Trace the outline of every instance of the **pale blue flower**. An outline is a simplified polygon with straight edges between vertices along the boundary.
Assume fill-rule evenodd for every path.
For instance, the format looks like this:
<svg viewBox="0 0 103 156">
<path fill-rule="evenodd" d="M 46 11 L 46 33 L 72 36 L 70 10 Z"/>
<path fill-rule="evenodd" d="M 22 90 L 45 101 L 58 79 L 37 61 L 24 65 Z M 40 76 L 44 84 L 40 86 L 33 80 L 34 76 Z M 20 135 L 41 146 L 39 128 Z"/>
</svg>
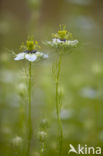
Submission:
<svg viewBox="0 0 103 156">
<path fill-rule="evenodd" d="M 78 40 L 62 40 L 56 38 L 52 39 L 52 41 L 49 41 L 46 43 L 52 47 L 56 47 L 54 46 L 59 47 L 64 47 L 69 48 L 70 47 L 74 47 L 79 43 Z"/>
<path fill-rule="evenodd" d="M 97 90 L 94 89 L 89 87 L 86 87 L 82 89 L 81 88 L 80 95 L 85 98 L 94 99 L 98 97 L 98 93 Z"/>
<path fill-rule="evenodd" d="M 41 52 L 35 51 L 30 51 L 32 52 L 24 51 L 26 52 L 22 52 L 16 55 L 17 56 L 13 59 L 16 60 L 21 60 L 25 59 L 31 62 L 33 62 L 39 59 L 44 59 L 48 58 L 48 55 Z"/>
</svg>

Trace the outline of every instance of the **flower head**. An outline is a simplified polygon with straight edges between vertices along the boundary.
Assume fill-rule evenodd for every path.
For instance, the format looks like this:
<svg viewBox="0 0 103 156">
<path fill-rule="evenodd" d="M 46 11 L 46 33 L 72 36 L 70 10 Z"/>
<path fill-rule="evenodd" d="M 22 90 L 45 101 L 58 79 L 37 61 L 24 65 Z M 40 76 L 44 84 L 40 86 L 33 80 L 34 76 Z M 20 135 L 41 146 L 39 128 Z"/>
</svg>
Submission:
<svg viewBox="0 0 103 156">
<path fill-rule="evenodd" d="M 12 139 L 12 142 L 14 146 L 16 146 L 21 145 L 22 141 L 23 141 L 21 137 L 17 136 L 16 137 Z"/>
<path fill-rule="evenodd" d="M 73 40 L 72 37 L 72 33 L 71 33 L 68 31 L 67 31 L 65 26 L 61 26 L 60 24 L 60 28 L 57 33 L 53 34 L 52 35 L 52 41 L 47 41 L 46 44 L 52 47 L 59 48 L 68 48 L 77 46 L 78 42 L 78 40 Z"/>
<path fill-rule="evenodd" d="M 26 43 L 26 45 L 23 43 L 20 48 L 21 49 L 24 51 L 16 55 L 17 56 L 13 59 L 16 60 L 21 60 L 25 59 L 31 62 L 33 62 L 39 59 L 44 58 L 42 59 L 48 58 L 48 55 L 43 53 L 44 52 L 40 52 L 37 50 L 41 48 L 40 47 L 37 41 L 29 40 L 27 40 Z"/>
<path fill-rule="evenodd" d="M 41 142 L 42 142 L 46 141 L 47 137 L 47 133 L 45 131 L 42 131 L 38 132 L 38 137 L 40 141 Z"/>
</svg>

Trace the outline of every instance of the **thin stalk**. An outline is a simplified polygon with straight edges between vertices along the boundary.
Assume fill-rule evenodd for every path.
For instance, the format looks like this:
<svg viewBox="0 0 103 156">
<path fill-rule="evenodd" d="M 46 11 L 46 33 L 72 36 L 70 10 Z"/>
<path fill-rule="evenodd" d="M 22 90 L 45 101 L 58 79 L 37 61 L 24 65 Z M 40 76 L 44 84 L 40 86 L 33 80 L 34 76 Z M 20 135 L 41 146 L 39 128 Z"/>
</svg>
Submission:
<svg viewBox="0 0 103 156">
<path fill-rule="evenodd" d="M 31 61 L 29 64 L 29 70 L 28 74 L 29 72 L 28 77 L 28 128 L 27 126 L 28 130 L 28 143 L 27 152 L 27 156 L 31 155 L 30 154 L 30 150 L 32 135 L 32 125 L 31 112 Z"/>
<path fill-rule="evenodd" d="M 41 156 L 45 156 L 45 143 L 43 141 L 41 149 Z"/>
<path fill-rule="evenodd" d="M 61 68 L 61 64 L 62 56 L 60 55 L 58 60 L 57 61 L 56 67 L 57 71 L 56 76 L 56 109 L 58 124 L 58 134 L 59 132 L 58 141 L 59 146 L 58 149 L 58 156 L 61 156 L 62 154 L 62 148 L 63 136 L 63 132 L 61 120 L 60 114 L 61 112 L 61 96 L 59 96 L 59 84 L 60 78 Z"/>
</svg>

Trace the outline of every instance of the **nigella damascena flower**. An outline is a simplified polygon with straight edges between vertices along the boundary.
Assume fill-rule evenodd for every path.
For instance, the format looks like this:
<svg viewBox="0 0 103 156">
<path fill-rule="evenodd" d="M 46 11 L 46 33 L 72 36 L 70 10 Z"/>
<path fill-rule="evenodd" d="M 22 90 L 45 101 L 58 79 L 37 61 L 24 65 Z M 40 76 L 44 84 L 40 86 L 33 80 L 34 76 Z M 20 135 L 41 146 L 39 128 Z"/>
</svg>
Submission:
<svg viewBox="0 0 103 156">
<path fill-rule="evenodd" d="M 39 43 L 36 41 L 35 42 L 31 40 L 28 40 L 26 43 L 26 45 L 22 45 L 21 49 L 22 47 L 24 50 L 25 51 L 19 53 L 19 55 L 18 53 L 14 59 L 15 60 L 21 60 L 25 59 L 31 62 L 33 62 L 40 59 L 44 59 L 48 58 L 48 55 L 43 53 L 44 52 L 40 52 L 36 49 L 39 49 L 41 47 L 37 44 Z"/>
<path fill-rule="evenodd" d="M 60 24 L 60 30 L 58 30 L 58 32 L 54 34 L 52 34 L 53 39 L 51 40 L 53 41 L 47 41 L 46 44 L 52 47 L 59 48 L 67 48 L 76 47 L 79 42 L 77 41 L 79 40 L 73 40 L 72 38 L 72 34 L 65 29 L 65 27 L 64 25 L 62 29 L 62 27 Z"/>
</svg>

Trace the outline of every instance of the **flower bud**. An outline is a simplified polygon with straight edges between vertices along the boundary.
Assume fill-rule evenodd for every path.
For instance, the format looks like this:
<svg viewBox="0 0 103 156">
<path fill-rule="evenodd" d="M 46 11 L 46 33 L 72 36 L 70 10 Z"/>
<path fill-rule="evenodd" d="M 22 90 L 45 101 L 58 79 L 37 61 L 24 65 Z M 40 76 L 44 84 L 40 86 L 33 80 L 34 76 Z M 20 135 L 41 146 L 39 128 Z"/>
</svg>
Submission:
<svg viewBox="0 0 103 156">
<path fill-rule="evenodd" d="M 64 94 L 64 88 L 61 86 L 59 86 L 58 91 L 59 96 L 61 96 L 61 98 Z"/>
<path fill-rule="evenodd" d="M 43 131 L 40 131 L 38 134 L 38 135 L 40 142 L 45 142 L 47 138 L 47 133 Z"/>
<path fill-rule="evenodd" d="M 40 124 L 40 128 L 44 129 L 49 127 L 49 124 L 47 119 L 43 119 Z"/>
</svg>

